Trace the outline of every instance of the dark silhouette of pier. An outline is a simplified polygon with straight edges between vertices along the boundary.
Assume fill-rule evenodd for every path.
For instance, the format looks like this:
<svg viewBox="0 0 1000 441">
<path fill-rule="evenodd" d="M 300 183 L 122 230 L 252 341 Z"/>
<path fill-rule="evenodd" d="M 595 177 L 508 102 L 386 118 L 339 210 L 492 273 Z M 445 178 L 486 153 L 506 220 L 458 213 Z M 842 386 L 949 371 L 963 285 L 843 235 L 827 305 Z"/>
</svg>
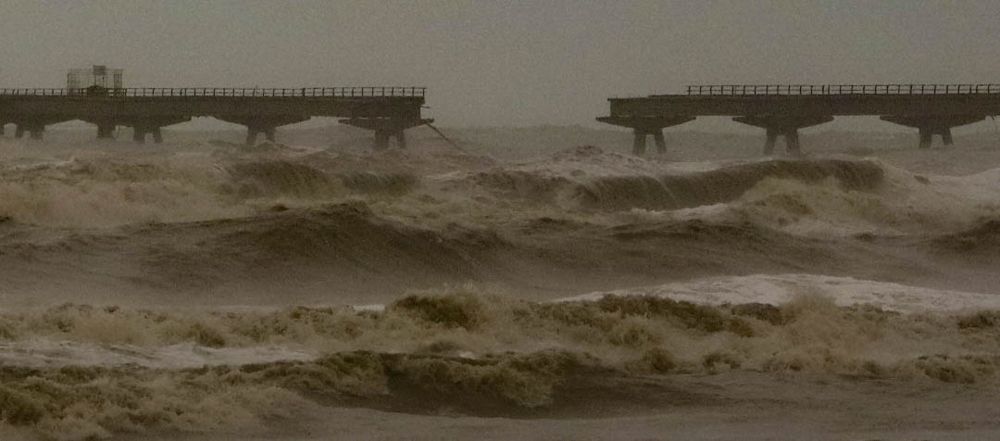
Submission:
<svg viewBox="0 0 1000 441">
<path fill-rule="evenodd" d="M 92 86 L 82 89 L 0 89 L 0 135 L 5 124 L 16 124 L 16 137 L 22 137 L 27 133 L 31 138 L 41 139 L 46 126 L 73 120 L 80 120 L 97 125 L 97 138 L 113 138 L 118 126 L 132 127 L 134 141 L 141 143 L 150 135 L 157 144 L 163 141 L 161 128 L 191 120 L 195 117 L 211 117 L 247 127 L 247 144 L 253 144 L 261 133 L 270 141 L 274 141 L 278 127 L 308 120 L 312 117 L 339 117 L 341 123 L 372 130 L 375 136 L 375 148 L 387 148 L 393 137 L 401 148 L 406 146 L 405 129 L 434 122 L 421 116 L 425 92 L 424 87 L 251 88 L 109 88 Z"/>
<path fill-rule="evenodd" d="M 610 115 L 596 119 L 605 123 L 631 128 L 634 132 L 634 154 L 645 153 L 647 136 L 653 136 L 658 152 L 667 151 L 663 129 L 693 120 L 700 116 L 728 116 L 737 122 L 765 129 L 766 135 L 764 154 L 772 154 L 778 137 L 783 137 L 789 154 L 801 154 L 798 129 L 833 121 L 835 116 L 873 115 L 889 122 L 918 129 L 920 148 L 930 148 L 934 135 L 939 135 L 945 145 L 953 144 L 951 128 L 980 121 L 989 116 L 1000 115 L 1000 84 L 956 84 L 950 85 L 906 84 L 884 84 L 880 85 L 704 85 L 688 86 L 685 94 L 657 95 L 635 98 L 610 98 Z"/>
</svg>

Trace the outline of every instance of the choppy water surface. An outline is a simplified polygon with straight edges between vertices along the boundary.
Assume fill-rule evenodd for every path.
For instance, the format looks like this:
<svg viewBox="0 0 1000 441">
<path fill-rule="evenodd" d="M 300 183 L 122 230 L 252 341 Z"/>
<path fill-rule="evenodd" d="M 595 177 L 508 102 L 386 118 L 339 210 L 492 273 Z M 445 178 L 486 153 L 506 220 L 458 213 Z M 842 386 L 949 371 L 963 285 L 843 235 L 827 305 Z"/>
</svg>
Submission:
<svg viewBox="0 0 1000 441">
<path fill-rule="evenodd" d="M 368 153 L 274 144 L 247 148 L 220 142 L 125 150 L 116 145 L 38 146 L 6 140 L 0 147 L 0 410 L 2 439 L 329 439 L 332 435 L 360 438 L 600 439 L 680 437 L 690 439 L 914 437 L 958 438 L 996 433 L 1000 346 L 1000 167 L 958 177 L 910 171 L 884 159 L 834 156 L 790 159 L 691 161 L 643 159 L 586 146 L 530 160 L 503 161 L 444 148 Z"/>
</svg>

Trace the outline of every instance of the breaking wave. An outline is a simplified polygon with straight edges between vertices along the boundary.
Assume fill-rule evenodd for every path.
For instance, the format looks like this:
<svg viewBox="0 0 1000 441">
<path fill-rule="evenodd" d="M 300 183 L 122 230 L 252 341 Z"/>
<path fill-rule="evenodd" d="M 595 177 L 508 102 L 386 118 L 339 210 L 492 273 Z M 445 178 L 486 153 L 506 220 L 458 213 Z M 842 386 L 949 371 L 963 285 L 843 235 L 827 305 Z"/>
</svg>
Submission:
<svg viewBox="0 0 1000 441">
<path fill-rule="evenodd" d="M 1000 256 L 1000 219 L 987 219 L 966 230 L 937 237 L 930 242 L 936 250 L 959 254 L 968 258 L 975 259 L 992 256 Z"/>
<path fill-rule="evenodd" d="M 572 197 L 585 207 L 616 210 L 636 208 L 653 209 L 677 209 L 708 205 L 735 200 L 766 179 L 782 179 L 814 184 L 830 178 L 834 179 L 847 191 L 869 191 L 875 189 L 883 180 L 883 170 L 877 163 L 859 161 L 823 160 L 807 160 L 799 161 L 778 160 L 739 165 L 698 173 L 683 175 L 667 175 L 658 177 L 634 176 L 597 178 L 576 188 Z"/>
<path fill-rule="evenodd" d="M 864 305 L 836 306 L 831 299 L 804 293 L 780 305 L 757 303 L 704 305 L 651 296 L 605 296 L 591 301 L 529 302 L 463 287 L 444 292 L 412 294 L 379 309 L 359 310 L 347 307 L 294 307 L 271 310 L 151 310 L 75 305 L 0 314 L 0 334 L 5 345 L 58 341 L 109 348 L 124 355 L 118 365 L 105 356 L 93 365 L 83 360 L 64 360 L 48 366 L 18 366 L 7 360 L 0 369 L 0 412 L 5 424 L 67 440 L 149 430 L 205 431 L 227 427 L 253 427 L 271 419 L 290 418 L 296 409 L 311 406 L 357 406 L 419 414 L 446 411 L 475 415 L 506 416 L 543 415 L 575 407 L 578 398 L 644 378 L 748 370 L 758 372 L 792 372 L 911 381 L 925 379 L 942 382 L 995 384 L 1000 363 L 1000 311 L 984 310 L 960 313 L 900 313 Z M 308 359 L 239 361 L 195 367 L 157 367 L 170 360 L 127 361 L 153 348 L 190 343 L 216 351 L 277 347 L 312 355 Z M 628 400 L 643 401 L 643 388 L 632 388 Z"/>
<path fill-rule="evenodd" d="M 645 209 L 670 210 L 716 204 L 735 200 L 765 180 L 788 180 L 811 185 L 833 179 L 846 191 L 873 191 L 882 184 L 885 172 L 882 165 L 871 161 L 828 159 L 806 160 L 774 160 L 713 167 L 707 170 L 699 166 L 694 170 L 674 169 L 669 165 L 646 162 L 641 159 L 603 152 L 595 147 L 579 147 L 536 162 L 472 173 L 468 179 L 476 185 L 488 189 L 501 197 L 548 203 L 558 203 L 563 206 L 591 210 L 614 210 Z"/>
</svg>

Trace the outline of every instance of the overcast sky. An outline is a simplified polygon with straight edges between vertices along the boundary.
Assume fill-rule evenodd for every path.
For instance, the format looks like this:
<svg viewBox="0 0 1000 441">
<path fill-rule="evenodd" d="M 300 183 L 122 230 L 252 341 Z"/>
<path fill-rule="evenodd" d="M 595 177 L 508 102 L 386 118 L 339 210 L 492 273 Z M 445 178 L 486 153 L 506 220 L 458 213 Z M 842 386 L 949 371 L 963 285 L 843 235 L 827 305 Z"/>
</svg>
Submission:
<svg viewBox="0 0 1000 441">
<path fill-rule="evenodd" d="M 423 85 L 429 87 L 429 113 L 443 125 L 593 124 L 594 117 L 606 113 L 606 97 L 682 91 L 684 85 L 702 83 L 763 83 L 1000 82 L 1000 1 L 665 1 L 386 1 L 164 1 L 2 0 L 0 7 L 0 82 L 5 87 L 63 87 L 67 68 L 103 64 L 124 68 L 127 86 L 248 86 Z"/>
</svg>

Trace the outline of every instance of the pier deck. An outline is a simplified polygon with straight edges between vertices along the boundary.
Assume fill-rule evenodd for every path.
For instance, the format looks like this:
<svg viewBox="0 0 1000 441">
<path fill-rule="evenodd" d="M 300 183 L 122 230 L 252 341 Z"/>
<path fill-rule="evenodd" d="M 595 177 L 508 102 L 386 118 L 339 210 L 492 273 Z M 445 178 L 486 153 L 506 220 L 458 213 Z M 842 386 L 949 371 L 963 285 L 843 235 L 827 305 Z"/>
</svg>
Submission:
<svg viewBox="0 0 1000 441">
<path fill-rule="evenodd" d="M 81 120 L 98 126 L 98 138 L 112 138 L 118 126 L 132 127 L 135 142 L 143 142 L 147 135 L 152 135 L 155 142 L 162 142 L 161 128 L 188 121 L 195 117 L 209 117 L 246 126 L 248 130 L 247 142 L 252 144 L 260 133 L 273 142 L 277 127 L 307 120 L 313 117 L 339 117 L 341 122 L 375 131 L 376 148 L 386 148 L 392 136 L 400 146 L 405 146 L 404 129 L 432 122 L 420 115 L 425 101 L 425 87 L 246 88 L 135 88 L 109 89 L 92 87 L 85 89 L 0 89 L 0 135 L 4 124 L 16 124 L 16 137 L 29 133 L 32 138 L 40 139 L 46 126 L 66 121 Z"/>
<path fill-rule="evenodd" d="M 765 155 L 773 153 L 777 137 L 784 136 L 789 153 L 801 153 L 798 129 L 832 121 L 835 116 L 876 115 L 885 121 L 919 129 L 920 148 L 930 147 L 933 135 L 940 135 L 944 144 L 952 144 L 951 128 L 980 121 L 989 116 L 1000 115 L 1000 84 L 954 84 L 950 85 L 916 84 L 883 84 L 879 85 L 702 85 L 688 86 L 685 94 L 657 95 L 635 98 L 610 98 L 610 116 L 596 118 L 602 122 L 632 128 L 635 134 L 634 153 L 644 153 L 646 136 L 653 135 L 659 151 L 666 151 L 662 129 L 693 120 L 700 116 L 730 116 L 734 121 L 766 129 Z"/>
</svg>

